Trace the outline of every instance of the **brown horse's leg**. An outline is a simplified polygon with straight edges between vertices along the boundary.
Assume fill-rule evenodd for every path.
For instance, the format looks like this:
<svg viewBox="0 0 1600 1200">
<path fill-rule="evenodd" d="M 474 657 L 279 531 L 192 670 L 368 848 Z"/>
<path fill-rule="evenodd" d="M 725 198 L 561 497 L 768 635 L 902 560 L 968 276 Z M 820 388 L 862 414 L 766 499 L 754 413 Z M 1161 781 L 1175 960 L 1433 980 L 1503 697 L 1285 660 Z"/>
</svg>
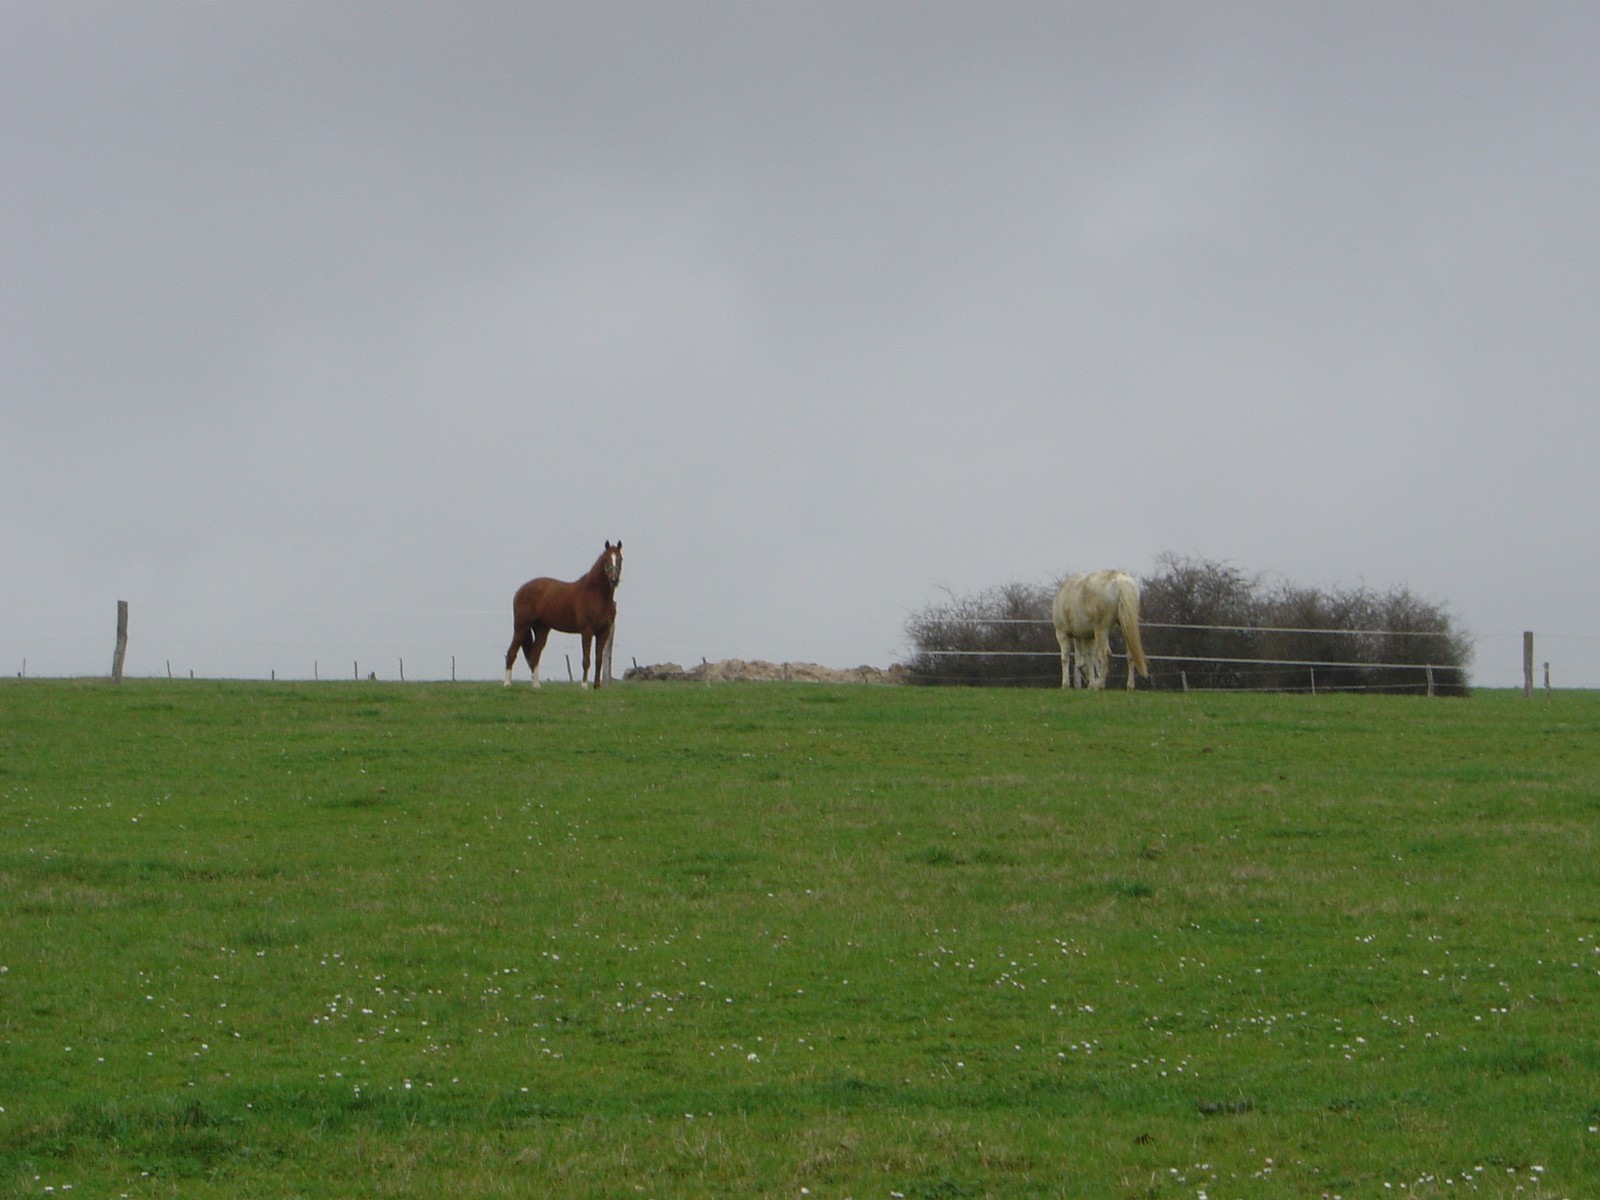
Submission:
<svg viewBox="0 0 1600 1200">
<path fill-rule="evenodd" d="M 525 654 L 532 673 L 532 686 L 536 689 L 540 688 L 538 664 L 550 632 L 550 626 L 536 621 L 531 631 L 532 635 L 525 647 Z"/>
<path fill-rule="evenodd" d="M 513 636 L 505 658 L 505 665 L 504 686 L 510 687 L 513 667 L 519 650 L 525 651 L 531 647 L 531 630 L 520 623 L 516 623 Z"/>
<path fill-rule="evenodd" d="M 583 630 L 580 634 L 582 645 L 582 664 L 580 678 L 580 687 L 587 690 L 590 686 L 589 673 L 591 657 L 591 646 L 594 636 L 591 632 Z M 598 668 L 595 674 L 594 687 L 599 688 Z"/>
</svg>

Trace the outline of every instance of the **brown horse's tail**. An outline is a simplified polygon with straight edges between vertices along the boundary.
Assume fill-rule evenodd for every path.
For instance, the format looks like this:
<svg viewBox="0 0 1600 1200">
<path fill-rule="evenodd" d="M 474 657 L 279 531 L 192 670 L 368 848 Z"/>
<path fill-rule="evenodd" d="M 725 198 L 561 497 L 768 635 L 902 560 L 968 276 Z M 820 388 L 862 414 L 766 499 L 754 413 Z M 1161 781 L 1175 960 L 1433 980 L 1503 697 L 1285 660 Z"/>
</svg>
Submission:
<svg viewBox="0 0 1600 1200">
<path fill-rule="evenodd" d="M 1139 595 L 1137 583 L 1129 578 L 1118 590 L 1118 622 L 1123 634 L 1132 668 L 1144 677 L 1149 678 L 1149 670 L 1142 646 L 1139 630 Z M 1128 686 L 1132 686 L 1132 677 L 1130 673 Z"/>
</svg>

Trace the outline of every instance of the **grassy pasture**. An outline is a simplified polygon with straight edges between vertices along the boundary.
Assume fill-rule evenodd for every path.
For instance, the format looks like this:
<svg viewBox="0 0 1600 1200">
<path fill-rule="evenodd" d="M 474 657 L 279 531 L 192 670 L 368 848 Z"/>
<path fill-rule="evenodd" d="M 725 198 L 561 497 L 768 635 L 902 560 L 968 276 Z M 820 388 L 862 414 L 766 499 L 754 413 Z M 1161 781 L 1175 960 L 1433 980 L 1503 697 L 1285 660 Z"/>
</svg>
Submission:
<svg viewBox="0 0 1600 1200">
<path fill-rule="evenodd" d="M 1472 699 L 1077 693 L 763 685 L 626 685 L 598 693 L 520 686 L 25 681 L 0 688 L 0 1194 L 239 1197 L 725 1196 L 1186 1198 L 1600 1196 L 1600 695 L 1480 693 Z"/>
</svg>

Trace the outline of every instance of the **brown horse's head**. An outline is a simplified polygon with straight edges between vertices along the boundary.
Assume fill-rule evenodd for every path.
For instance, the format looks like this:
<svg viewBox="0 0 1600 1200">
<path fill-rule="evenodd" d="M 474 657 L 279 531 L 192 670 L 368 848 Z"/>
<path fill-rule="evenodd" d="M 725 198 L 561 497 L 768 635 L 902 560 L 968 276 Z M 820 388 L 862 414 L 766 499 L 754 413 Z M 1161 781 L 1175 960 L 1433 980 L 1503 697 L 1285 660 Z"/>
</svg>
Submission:
<svg viewBox="0 0 1600 1200">
<path fill-rule="evenodd" d="M 620 583 L 622 568 L 622 544 L 620 539 L 613 545 L 609 540 L 605 544 L 605 549 L 601 557 L 601 564 L 602 570 L 609 584 L 614 588 Z"/>
</svg>

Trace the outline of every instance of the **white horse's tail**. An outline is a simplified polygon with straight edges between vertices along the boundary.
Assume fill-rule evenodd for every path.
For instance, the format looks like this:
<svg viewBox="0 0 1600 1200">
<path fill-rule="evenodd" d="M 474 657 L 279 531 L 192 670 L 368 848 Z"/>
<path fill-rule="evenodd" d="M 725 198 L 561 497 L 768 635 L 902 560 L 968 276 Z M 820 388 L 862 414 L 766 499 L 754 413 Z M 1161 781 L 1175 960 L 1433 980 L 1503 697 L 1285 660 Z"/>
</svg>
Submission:
<svg viewBox="0 0 1600 1200">
<path fill-rule="evenodd" d="M 1137 583 L 1130 578 L 1125 578 L 1118 587 L 1118 623 L 1122 631 L 1130 661 L 1130 667 L 1144 677 L 1149 678 L 1149 670 L 1142 646 L 1139 630 L 1139 593 Z M 1128 682 L 1132 687 L 1132 673 Z"/>
</svg>

